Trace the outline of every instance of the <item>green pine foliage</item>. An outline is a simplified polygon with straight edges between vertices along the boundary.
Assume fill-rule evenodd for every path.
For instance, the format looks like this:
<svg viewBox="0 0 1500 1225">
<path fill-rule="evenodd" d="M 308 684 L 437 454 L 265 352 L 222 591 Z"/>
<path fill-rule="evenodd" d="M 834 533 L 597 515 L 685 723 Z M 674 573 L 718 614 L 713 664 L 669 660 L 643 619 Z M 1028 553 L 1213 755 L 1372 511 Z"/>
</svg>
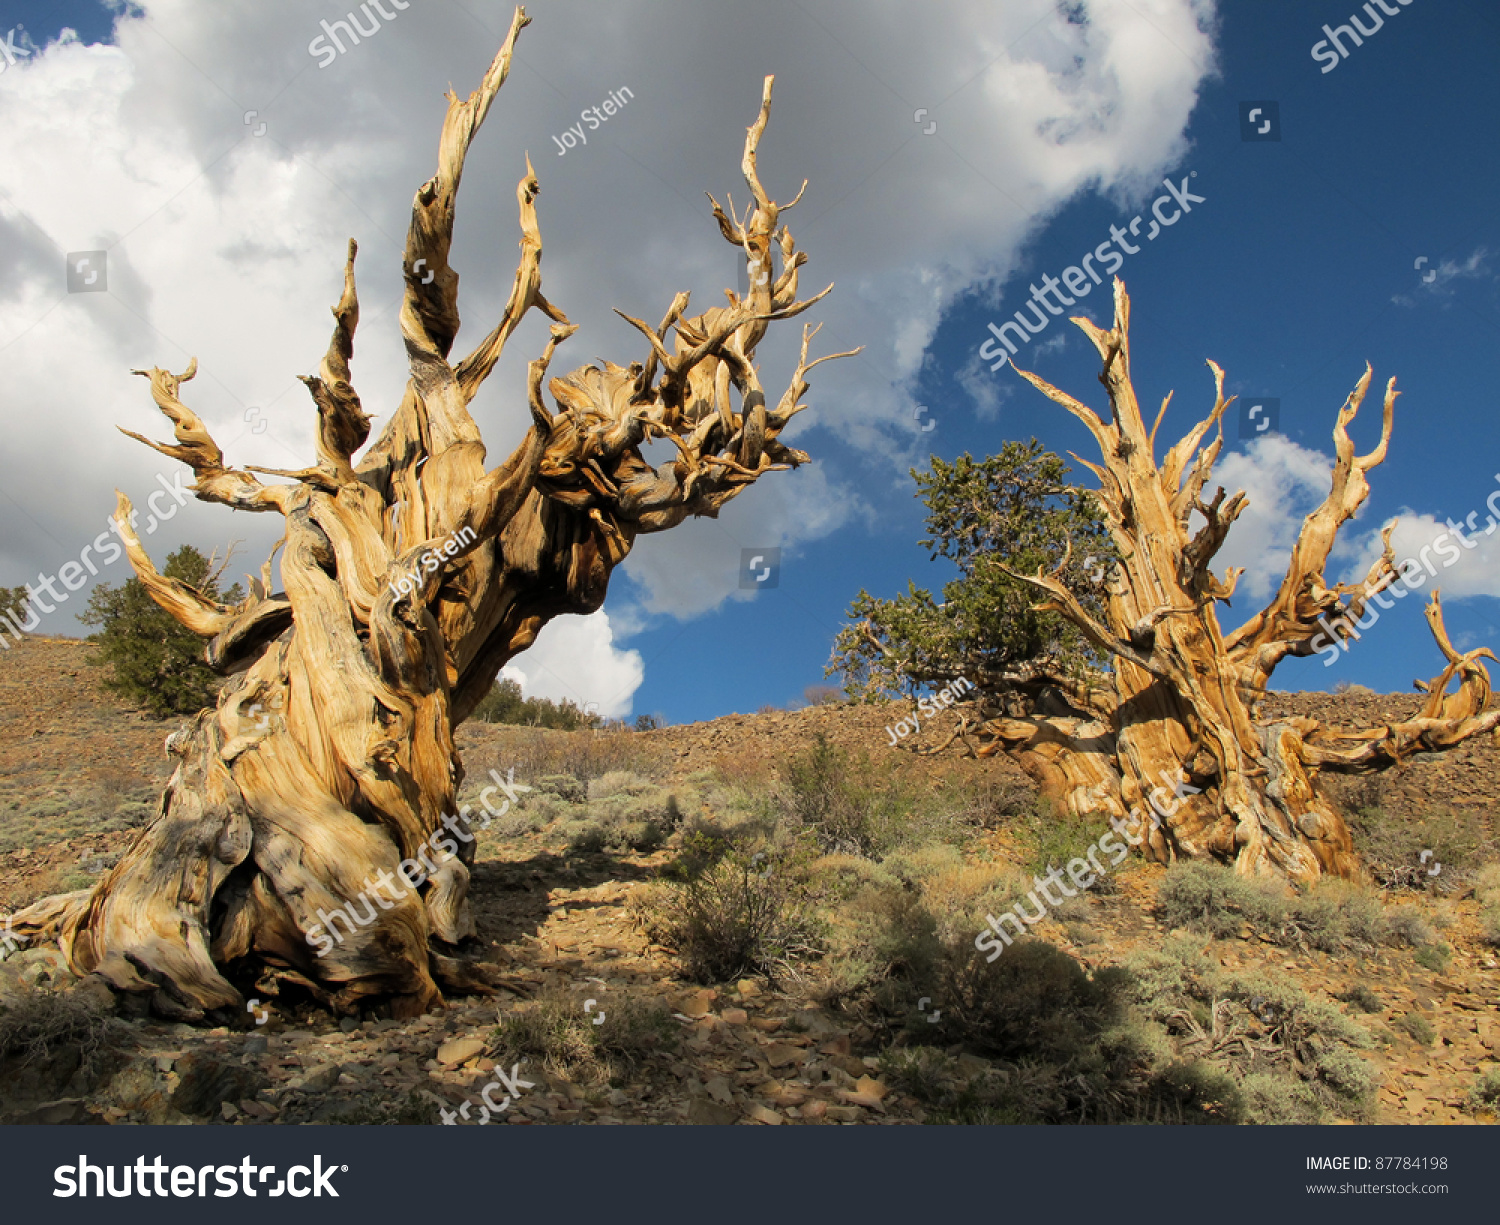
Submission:
<svg viewBox="0 0 1500 1225">
<path fill-rule="evenodd" d="M 1092 493 L 1068 484 L 1069 468 L 1034 439 L 1027 443 L 1007 441 L 999 453 L 979 461 L 966 453 L 950 464 L 935 455 L 927 472 L 911 470 L 927 512 L 925 548 L 956 566 L 960 576 L 945 585 L 941 600 L 914 585 L 893 599 L 879 599 L 862 590 L 850 608 L 850 624 L 838 635 L 828 673 L 841 675 L 848 696 L 861 700 L 916 694 L 962 677 L 984 689 L 986 678 L 1020 670 L 1074 676 L 1104 663 L 1076 629 L 1054 614 L 1033 612 L 1039 593 L 1002 572 L 1001 564 L 1020 573 L 1052 572 L 1068 557 L 1061 577 L 1095 618 L 1103 618 L 1103 579 L 1116 554 Z"/>
<path fill-rule="evenodd" d="M 24 625 L 28 615 L 28 607 L 30 600 L 26 587 L 23 585 L 12 588 L 0 587 L 0 619 L 9 618 L 14 621 L 17 626 Z M 0 624 L 0 633 L 15 633 L 8 625 Z"/>
<path fill-rule="evenodd" d="M 119 588 L 102 582 L 92 590 L 86 611 L 78 617 L 83 624 L 101 628 L 88 639 L 99 647 L 96 661 L 111 669 L 104 686 L 161 717 L 193 714 L 214 703 L 221 679 L 204 663 L 204 640 L 171 617 L 152 600 L 145 586 L 135 577 Z M 238 583 L 221 595 L 212 562 L 189 544 L 170 554 L 163 573 L 222 603 L 236 604 L 244 598 Z"/>
</svg>

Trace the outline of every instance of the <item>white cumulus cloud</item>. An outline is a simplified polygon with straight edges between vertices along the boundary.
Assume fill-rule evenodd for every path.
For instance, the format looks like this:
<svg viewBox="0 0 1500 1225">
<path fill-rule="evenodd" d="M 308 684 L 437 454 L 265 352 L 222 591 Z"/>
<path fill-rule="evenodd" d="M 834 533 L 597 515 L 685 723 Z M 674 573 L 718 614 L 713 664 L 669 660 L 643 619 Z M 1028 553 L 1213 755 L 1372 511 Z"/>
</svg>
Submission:
<svg viewBox="0 0 1500 1225">
<path fill-rule="evenodd" d="M 1023 245 L 1082 190 L 1143 198 L 1186 154 L 1183 132 L 1215 60 L 1209 0 L 1058 4 L 956 0 L 881 6 L 838 0 L 704 8 L 687 0 L 621 0 L 606 7 L 538 0 L 511 74 L 468 160 L 452 259 L 462 276 L 460 354 L 492 326 L 512 283 L 517 235 L 514 194 L 528 151 L 539 174 L 546 292 L 581 328 L 553 363 L 558 374 L 598 356 L 629 362 L 646 350 L 611 308 L 655 319 L 681 288 L 703 310 L 737 277 L 739 258 L 716 231 L 701 193 L 746 197 L 737 167 L 765 74 L 776 73 L 776 102 L 759 163 L 770 192 L 784 202 L 809 178 L 806 198 L 784 219 L 809 257 L 803 288 L 838 287 L 808 318 L 825 322 L 814 353 L 866 346 L 860 357 L 821 367 L 788 439 L 824 462 L 767 477 L 711 521 L 640 541 L 627 567 L 644 616 L 694 617 L 737 595 L 740 547 L 799 547 L 870 513 L 857 494 L 872 461 L 900 479 L 920 443 L 911 391 L 939 321 L 961 294 L 1011 270 Z M 0 492 L 10 528 L 0 542 L 0 583 L 52 574 L 98 534 L 117 486 L 140 499 L 177 466 L 116 433 L 116 424 L 165 441 L 171 434 L 132 368 L 200 366 L 184 394 L 235 465 L 299 469 L 312 461 L 314 411 L 296 376 L 314 372 L 327 342 L 348 237 L 358 237 L 361 314 L 352 378 L 379 432 L 398 404 L 407 371 L 395 312 L 401 290 L 400 254 L 413 191 L 431 174 L 447 88 L 472 89 L 502 40 L 513 6 L 500 0 L 407 8 L 325 67 L 308 50 L 321 18 L 304 4 L 206 5 L 196 0 L 144 0 L 117 20 L 117 46 L 58 40 L 0 74 L 0 346 L 6 365 Z M 543 321 L 523 324 L 474 409 L 498 464 L 526 429 L 525 366 L 545 342 Z M 208 549 L 234 538 L 252 570 L 280 535 L 274 515 L 243 516 L 193 503 L 150 541 L 156 561 L 184 541 Z M 563 157 L 551 138 L 622 86 L 633 100 Z M 776 327 L 758 354 L 763 382 L 776 395 L 794 363 L 797 324 Z M 67 293 L 64 255 L 106 250 L 107 290 Z M 596 628 L 593 647 L 622 691 L 639 664 Z M 42 627 L 76 633 L 82 591 Z M 996 407 L 970 375 L 980 413 Z M 130 573 L 122 560 L 101 577 L 119 583 Z"/>
<path fill-rule="evenodd" d="M 639 652 L 615 646 L 609 615 L 602 610 L 588 616 L 564 616 L 554 619 L 541 630 L 534 645 L 506 665 L 501 674 L 519 683 L 525 696 L 570 701 L 581 707 L 595 709 L 602 718 L 622 717 L 631 712 L 633 695 L 644 679 L 644 665 Z"/>
</svg>

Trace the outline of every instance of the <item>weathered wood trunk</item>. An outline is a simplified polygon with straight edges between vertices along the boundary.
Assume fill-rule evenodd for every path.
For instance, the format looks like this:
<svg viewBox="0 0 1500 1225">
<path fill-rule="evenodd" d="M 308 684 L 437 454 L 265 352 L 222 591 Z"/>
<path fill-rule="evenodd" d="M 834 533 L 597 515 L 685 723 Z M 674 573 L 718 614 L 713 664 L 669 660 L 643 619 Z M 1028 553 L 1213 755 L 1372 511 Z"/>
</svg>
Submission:
<svg viewBox="0 0 1500 1225">
<path fill-rule="evenodd" d="M 804 328 L 800 359 L 780 402 L 769 408 L 753 358 L 770 322 L 795 316 L 829 292 L 798 300 L 799 252 L 757 176 L 756 151 L 770 113 L 771 77 L 745 144 L 743 170 L 755 203 L 742 219 L 712 204 L 719 228 L 758 272 L 747 295 L 687 319 L 688 294 L 678 294 L 658 328 L 631 318 L 649 346 L 643 363 L 590 365 L 549 381 L 556 411 L 543 404 L 542 386 L 555 351 L 576 329 L 541 291 L 536 177 L 529 166 L 518 188 L 522 241 L 514 287 L 500 322 L 465 359 L 448 357 L 458 329 L 457 275 L 448 264 L 457 189 L 469 146 L 507 74 L 516 38 L 529 20 L 521 8 L 481 87 L 463 101 L 450 94 L 435 176 L 417 191 L 405 253 L 406 291 L 400 319 L 412 377 L 384 435 L 356 462 L 370 426 L 349 378 L 358 310 L 352 241 L 333 335 L 318 376 L 305 379 L 318 413 L 318 463 L 304 471 L 233 470 L 179 391 L 195 372 L 146 371 L 156 403 L 175 428 L 176 446 L 139 440 L 193 467 L 199 499 L 285 518 L 279 591 L 268 560 L 243 604 L 225 607 L 158 573 L 130 527 L 135 513 L 121 494 L 117 514 L 133 568 L 159 604 L 206 639 L 209 663 L 230 677 L 216 704 L 168 742 L 179 763 L 156 817 L 95 890 L 44 900 L 15 917 L 14 931 L 33 940 L 57 939 L 77 972 L 98 971 L 119 989 L 151 992 L 158 1012 L 191 1018 L 297 988 L 343 1013 L 377 1001 L 402 1016 L 432 1008 L 444 988 L 483 988 L 486 970 L 455 955 L 475 927 L 466 900 L 475 843 L 455 804 L 462 773 L 452 732 L 489 690 L 502 664 L 529 646 L 552 617 L 594 612 L 635 538 L 717 510 L 760 476 L 807 460 L 777 439 L 807 391 L 809 329 Z M 468 405 L 522 318 L 534 308 L 554 323 L 543 355 L 530 363 L 526 396 L 533 424 L 515 453 L 493 471 Z M 667 439 L 678 458 L 655 469 L 641 457 L 642 443 Z M 255 473 L 291 479 L 264 484 Z"/>
<path fill-rule="evenodd" d="M 1124 821 L 1154 860 L 1212 857 L 1233 863 L 1242 873 L 1306 881 L 1325 874 L 1356 878 L 1363 872 L 1344 821 L 1317 784 L 1321 772 L 1381 770 L 1416 752 L 1440 750 L 1500 726 L 1500 710 L 1489 710 L 1490 682 L 1480 657 L 1496 658 L 1486 649 L 1457 653 L 1444 629 L 1438 593 L 1434 592 L 1426 616 L 1448 667 L 1424 688 L 1428 699 L 1411 720 L 1375 729 L 1327 727 L 1310 718 L 1265 719 L 1259 708 L 1273 669 L 1287 655 L 1306 656 L 1331 646 L 1324 625 L 1343 635 L 1369 602 L 1401 578 L 1386 529 L 1384 553 L 1361 582 L 1329 588 L 1323 575 L 1337 532 L 1369 495 L 1365 473 L 1385 459 L 1395 412 L 1394 378 L 1386 387 L 1381 440 L 1370 454 L 1357 457 L 1347 431 L 1370 386 L 1369 368 L 1338 414 L 1333 436 L 1336 454 L 1329 495 L 1305 520 L 1284 580 L 1270 605 L 1226 637 L 1216 611 L 1232 595 L 1240 572 L 1216 578 L 1209 566 L 1246 502 L 1244 493 L 1200 497 L 1222 446 L 1223 372 L 1210 361 L 1217 391 L 1212 411 L 1157 462 L 1155 438 L 1171 396 L 1148 431 L 1130 379 L 1129 298 L 1116 279 L 1114 324 L 1108 331 L 1076 318 L 1103 358 L 1101 379 L 1110 400 L 1108 419 L 1030 373 L 1020 375 L 1081 420 L 1100 444 L 1100 463 L 1081 462 L 1100 479 L 1096 496 L 1120 557 L 1108 583 L 1105 621 L 1096 621 L 1062 581 L 1065 562 L 1052 574 L 1006 572 L 1047 594 L 1039 608 L 1066 617 L 1114 666 L 1090 684 L 1032 672 L 990 692 L 975 725 L 983 752 L 1010 751 L 1070 812 Z M 1044 709 L 1033 699 L 1043 692 L 1064 710 Z"/>
</svg>

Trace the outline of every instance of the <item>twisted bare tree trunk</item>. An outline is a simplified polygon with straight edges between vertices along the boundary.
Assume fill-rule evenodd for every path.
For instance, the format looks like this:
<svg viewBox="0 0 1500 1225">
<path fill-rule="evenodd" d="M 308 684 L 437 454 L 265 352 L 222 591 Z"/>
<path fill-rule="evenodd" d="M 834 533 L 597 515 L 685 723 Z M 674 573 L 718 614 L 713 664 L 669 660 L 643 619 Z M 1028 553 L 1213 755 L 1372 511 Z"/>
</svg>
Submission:
<svg viewBox="0 0 1500 1225">
<path fill-rule="evenodd" d="M 1101 354 L 1109 420 L 1029 372 L 1019 374 L 1082 421 L 1100 445 L 1100 463 L 1079 460 L 1101 481 L 1096 495 L 1121 559 L 1109 579 L 1106 623 L 1092 617 L 1060 578 L 1068 559 L 1053 574 L 1011 574 L 1047 595 L 1038 608 L 1067 618 L 1114 664 L 1112 674 L 1090 683 L 1032 672 L 992 684 L 980 715 L 961 734 L 978 733 L 980 754 L 1007 750 L 1072 811 L 1124 820 L 1154 860 L 1213 857 L 1232 862 L 1242 873 L 1307 881 L 1324 873 L 1355 878 L 1363 873 L 1347 828 L 1318 785 L 1319 773 L 1381 770 L 1419 752 L 1439 751 L 1500 726 L 1500 710 L 1489 710 L 1488 648 L 1460 655 L 1447 636 L 1437 591 L 1425 613 L 1448 667 L 1432 682 L 1418 684 L 1429 696 L 1420 711 L 1406 722 L 1370 729 L 1327 727 L 1313 718 L 1266 719 L 1260 707 L 1272 671 L 1286 656 L 1307 656 L 1331 646 L 1324 625 L 1343 637 L 1371 600 L 1401 578 L 1386 529 L 1384 553 L 1361 582 L 1329 587 L 1323 574 L 1337 533 L 1369 495 L 1366 473 L 1386 458 L 1397 395 L 1393 378 L 1386 387 L 1381 441 L 1369 454 L 1357 457 L 1347 432 L 1373 377 L 1369 368 L 1340 410 L 1333 433 L 1336 455 L 1329 495 L 1304 521 L 1285 578 L 1270 605 L 1225 636 L 1215 606 L 1229 601 L 1241 572 L 1230 569 L 1222 582 L 1209 569 L 1247 497 L 1218 490 L 1208 503 L 1200 497 L 1223 444 L 1224 373 L 1211 361 L 1217 395 L 1211 412 L 1156 462 L 1156 434 L 1172 396 L 1168 395 L 1148 432 L 1130 379 L 1129 302 L 1123 283 L 1115 280 L 1115 320 L 1108 331 L 1074 318 Z"/>
<path fill-rule="evenodd" d="M 756 174 L 756 152 L 770 112 L 771 77 L 745 144 L 743 169 L 755 206 L 742 221 L 712 204 L 720 229 L 757 271 L 747 296 L 687 318 L 688 294 L 676 296 L 658 328 L 631 318 L 650 346 L 643 362 L 584 366 L 547 384 L 558 408 L 546 407 L 541 389 L 555 351 L 576 329 L 541 290 L 536 177 L 529 166 L 518 188 L 522 244 L 514 286 L 500 321 L 470 355 L 454 361 L 458 277 L 448 262 L 458 186 L 468 150 L 509 70 L 515 40 L 529 20 L 521 8 L 480 87 L 464 101 L 450 93 L 435 175 L 416 192 L 407 242 L 401 324 L 412 378 L 383 436 L 356 462 L 370 425 L 349 377 L 358 315 L 352 240 L 332 339 L 317 376 L 305 379 L 318 413 L 317 464 L 298 471 L 232 468 L 179 391 L 195 372 L 146 371 L 156 404 L 175 427 L 175 446 L 139 440 L 193 468 L 198 499 L 285 518 L 279 591 L 268 559 L 245 602 L 225 607 L 158 573 L 129 526 L 135 513 L 120 494 L 117 513 L 134 570 L 163 609 L 208 640 L 207 660 L 229 678 L 216 705 L 168 742 L 179 763 L 155 819 L 94 890 L 48 899 L 17 915 L 14 930 L 32 939 L 57 939 L 77 972 L 97 971 L 121 990 L 151 991 L 158 1012 L 194 1019 L 215 1008 L 243 1009 L 245 990 L 268 996 L 297 987 L 340 1012 L 381 1000 L 399 1017 L 432 1008 L 444 986 L 482 988 L 486 975 L 452 954 L 475 929 L 466 901 L 474 844 L 454 805 L 462 773 L 452 732 L 488 691 L 499 669 L 557 615 L 593 613 L 638 533 L 666 530 L 691 515 L 711 515 L 762 474 L 808 460 L 778 440 L 807 389 L 809 328 L 787 391 L 769 408 L 752 360 L 770 322 L 798 315 L 828 292 L 798 300 L 800 253 Z M 527 397 L 533 424 L 515 453 L 493 470 L 468 406 L 522 319 L 535 308 L 552 321 L 551 339 L 529 367 Z M 652 438 L 672 442 L 678 458 L 655 469 L 640 454 Z"/>
</svg>

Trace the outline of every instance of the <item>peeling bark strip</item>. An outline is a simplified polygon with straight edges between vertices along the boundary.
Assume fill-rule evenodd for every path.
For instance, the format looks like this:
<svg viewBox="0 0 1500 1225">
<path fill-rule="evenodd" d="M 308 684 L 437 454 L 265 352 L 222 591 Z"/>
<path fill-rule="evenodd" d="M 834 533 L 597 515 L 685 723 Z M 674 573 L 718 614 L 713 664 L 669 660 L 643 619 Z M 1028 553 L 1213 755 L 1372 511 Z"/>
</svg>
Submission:
<svg viewBox="0 0 1500 1225">
<path fill-rule="evenodd" d="M 981 754 L 1011 751 L 1046 790 L 1073 812 L 1122 819 L 1147 796 L 1156 777 L 1177 777 L 1181 762 L 1189 788 L 1175 812 L 1148 832 L 1144 851 L 1155 860 L 1213 857 L 1233 862 L 1239 872 L 1308 881 L 1325 873 L 1354 878 L 1363 874 L 1345 823 L 1317 786 L 1321 772 L 1371 772 L 1497 729 L 1500 709 L 1490 710 L 1489 649 L 1460 654 L 1449 640 L 1436 590 L 1425 612 L 1447 666 L 1434 681 L 1417 684 L 1429 696 L 1411 719 L 1375 729 L 1328 727 L 1311 718 L 1262 719 L 1259 706 L 1272 672 L 1283 658 L 1314 654 L 1325 642 L 1324 625 L 1357 624 L 1367 605 L 1400 578 L 1386 527 L 1383 553 L 1362 581 L 1329 587 L 1324 573 L 1337 533 L 1369 496 L 1366 474 L 1386 457 L 1394 419 L 1395 379 L 1386 384 L 1381 440 L 1370 453 L 1358 457 L 1347 431 L 1373 379 L 1369 367 L 1340 410 L 1332 432 L 1336 455 L 1329 494 L 1305 519 L 1283 581 L 1270 605 L 1225 635 L 1215 605 L 1228 602 L 1242 570 L 1216 577 L 1209 566 L 1246 503 L 1246 494 L 1201 496 L 1223 443 L 1224 373 L 1210 361 L 1217 393 L 1211 412 L 1157 462 L 1156 435 L 1171 399 L 1169 394 L 1148 431 L 1130 377 L 1129 298 L 1117 277 L 1112 328 L 1074 319 L 1099 351 L 1110 408 L 1108 419 L 1031 373 L 1017 373 L 1085 424 L 1100 448 L 1100 463 L 1079 460 L 1100 479 L 1095 495 L 1121 558 L 1109 580 L 1106 621 L 1096 621 L 1061 580 L 1068 558 L 1052 574 L 1003 571 L 1047 596 L 1037 608 L 1070 620 L 1114 665 L 1112 675 L 1079 679 L 1034 671 L 985 679 L 981 719 L 968 721 L 954 739 L 978 732 Z"/>
<path fill-rule="evenodd" d="M 537 177 L 529 166 L 518 186 L 522 255 L 501 320 L 467 357 L 449 357 L 459 326 L 456 273 L 448 263 L 458 187 L 469 148 L 509 70 L 516 39 L 530 20 L 521 7 L 481 85 L 466 100 L 450 94 L 435 174 L 416 191 L 404 257 L 406 287 L 400 321 L 412 377 L 381 438 L 356 462 L 371 425 L 350 379 L 358 310 L 351 240 L 331 339 L 317 375 L 304 378 L 317 412 L 316 464 L 296 471 L 233 468 L 179 392 L 197 371 L 140 370 L 175 434 L 174 445 L 129 435 L 192 468 L 197 499 L 285 519 L 277 591 L 269 558 L 241 604 L 225 606 L 158 572 L 131 528 L 129 500 L 118 494 L 119 532 L 136 573 L 159 605 L 207 640 L 206 660 L 229 678 L 216 704 L 168 742 L 179 763 L 155 818 L 95 889 L 44 900 L 14 918 L 20 937 L 58 941 L 77 973 L 98 972 L 119 989 L 150 992 L 157 1012 L 195 1020 L 211 1009 L 244 1010 L 245 995 L 300 991 L 343 1013 L 379 1000 L 404 1017 L 439 1004 L 439 982 L 464 991 L 485 987 L 486 971 L 445 953 L 475 932 L 466 899 L 474 843 L 447 838 L 463 773 L 452 731 L 480 702 L 499 671 L 553 616 L 594 612 L 638 534 L 669 529 L 690 516 L 712 515 L 761 476 L 808 460 L 778 440 L 808 389 L 810 328 L 804 326 L 800 356 L 785 393 L 769 408 L 754 357 L 770 322 L 798 316 L 829 291 L 798 300 L 799 269 L 805 261 L 758 178 L 755 156 L 770 113 L 771 77 L 745 142 L 742 168 L 755 202 L 743 221 L 712 204 L 719 230 L 765 274 L 749 294 L 688 318 L 688 294 L 678 293 L 658 327 L 630 318 L 649 346 L 641 363 L 587 365 L 546 383 L 557 409 L 546 407 L 541 390 L 555 352 L 577 329 L 541 291 Z M 531 427 L 513 455 L 492 470 L 469 406 L 515 329 L 533 308 L 552 321 L 550 340 L 527 370 Z M 399 873 L 408 882 L 323 951 L 315 932 L 377 881 Z M 640 448 L 662 438 L 678 452 L 671 462 L 652 468 Z"/>
</svg>

